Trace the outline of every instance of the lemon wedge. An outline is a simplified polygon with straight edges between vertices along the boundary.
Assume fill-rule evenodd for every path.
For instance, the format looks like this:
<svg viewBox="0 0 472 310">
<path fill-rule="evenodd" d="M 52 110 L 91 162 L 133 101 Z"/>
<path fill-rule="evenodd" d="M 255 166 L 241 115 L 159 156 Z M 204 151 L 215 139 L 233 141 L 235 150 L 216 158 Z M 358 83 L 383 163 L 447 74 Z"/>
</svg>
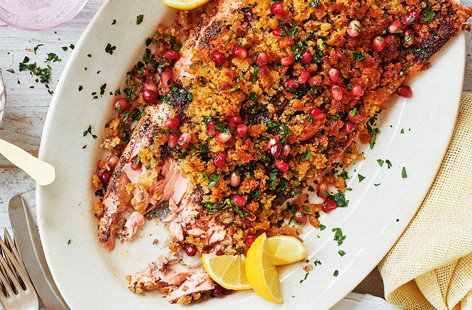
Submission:
<svg viewBox="0 0 472 310">
<path fill-rule="evenodd" d="M 181 10 L 190 10 L 200 6 L 208 2 L 210 0 L 164 0 L 164 4 L 170 7 Z"/>
<path fill-rule="evenodd" d="M 221 255 L 219 256 L 211 254 L 202 254 L 202 260 L 203 266 L 205 270 L 213 280 L 226 289 L 239 290 L 250 289 L 251 287 L 246 277 L 245 267 L 245 259 L 244 255 Z"/>
<path fill-rule="evenodd" d="M 278 273 L 276 267 L 272 262 L 272 260 L 269 254 L 269 247 L 267 241 L 266 233 L 263 233 L 255 240 L 248 250 L 245 267 L 247 278 L 251 286 L 258 295 L 269 302 L 276 303 L 283 303 L 283 299 L 281 293 Z"/>
<path fill-rule="evenodd" d="M 294 263 L 300 261 L 306 257 L 306 251 L 303 244 L 297 238 L 290 236 L 274 236 L 267 239 L 267 244 L 269 255 L 272 260 L 272 263 L 276 265 L 282 265 Z"/>
</svg>

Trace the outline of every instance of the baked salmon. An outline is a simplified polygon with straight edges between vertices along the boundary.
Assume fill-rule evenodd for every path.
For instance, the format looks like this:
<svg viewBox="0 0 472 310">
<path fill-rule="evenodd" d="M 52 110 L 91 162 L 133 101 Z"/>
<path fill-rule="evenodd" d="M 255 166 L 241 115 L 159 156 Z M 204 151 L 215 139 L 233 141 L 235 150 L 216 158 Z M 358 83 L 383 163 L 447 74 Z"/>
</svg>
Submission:
<svg viewBox="0 0 472 310">
<path fill-rule="evenodd" d="M 133 104 L 120 112 L 117 122 L 125 129 L 135 127 L 127 146 L 123 137 L 111 150 L 121 154 L 106 187 L 99 222 L 98 239 L 108 251 L 113 249 L 116 237 L 129 242 L 146 220 L 162 210 L 167 210 L 162 220 L 167 226 L 171 241 L 170 249 L 181 256 L 176 262 L 161 258 L 130 278 L 129 287 L 135 293 L 158 289 L 171 302 L 187 303 L 221 288 L 199 267 L 198 256 L 202 253 L 229 254 L 245 253 L 256 236 L 263 232 L 299 236 L 301 223 L 308 222 L 318 228 L 318 213 L 331 211 L 349 202 L 343 199 L 344 179 L 339 171 L 362 157 L 356 150 L 356 138 L 373 146 L 378 130 L 374 129 L 376 116 L 395 92 L 408 98 L 412 91 L 405 83 L 414 74 L 430 66 L 430 59 L 460 30 L 469 28 L 465 23 L 472 14 L 472 10 L 448 0 L 394 2 L 365 0 L 350 1 L 338 0 L 292 1 L 218 0 L 209 4 L 197 26 L 184 20 L 160 30 L 149 41 L 144 59 L 130 71 L 126 99 Z M 323 204 L 310 204 L 301 193 L 314 181 L 318 197 L 324 199 Z M 196 262 L 185 272 L 177 272 L 172 266 L 194 256 Z M 144 104 L 144 114 L 135 126 L 130 120 L 130 110 L 140 111 Z M 117 126 L 113 126 L 110 135 L 118 133 Z M 330 190 L 333 186 L 339 189 L 335 196 Z M 98 171 L 111 170 L 106 166 Z"/>
</svg>

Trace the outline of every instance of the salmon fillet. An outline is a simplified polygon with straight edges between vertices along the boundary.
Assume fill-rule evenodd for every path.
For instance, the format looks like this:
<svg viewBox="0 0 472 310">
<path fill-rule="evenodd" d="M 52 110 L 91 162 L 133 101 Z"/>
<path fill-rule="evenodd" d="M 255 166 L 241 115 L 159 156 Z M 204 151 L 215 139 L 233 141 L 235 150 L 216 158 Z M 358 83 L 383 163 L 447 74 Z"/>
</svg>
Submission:
<svg viewBox="0 0 472 310">
<path fill-rule="evenodd" d="M 303 1 L 289 2 L 292 10 L 280 16 L 278 24 L 273 24 L 270 1 L 238 0 L 217 0 L 208 6 L 201 21 L 180 49 L 179 59 L 171 67 L 172 77 L 163 78 L 169 69 L 158 71 L 156 81 L 161 96 L 157 103 L 147 106 L 107 185 L 103 201 L 104 208 L 99 220 L 98 241 L 109 250 L 113 249 L 116 237 L 130 241 L 148 217 L 152 217 L 159 209 L 168 209 L 170 213 L 163 219 L 171 238 L 171 248 L 185 257 L 184 249 L 189 246 L 199 253 L 232 254 L 248 250 L 241 237 L 266 231 L 273 234 L 289 233 L 297 236 L 297 230 L 286 224 L 279 224 L 290 210 L 283 206 L 286 201 L 298 195 L 314 180 L 321 180 L 333 172 L 332 163 L 347 166 L 348 158 L 355 139 L 366 134 L 373 118 L 402 84 L 417 72 L 428 68 L 431 59 L 464 25 L 472 10 L 446 0 L 398 2 L 376 1 L 311 1 L 308 8 Z M 163 258 L 146 266 L 145 270 L 129 277 L 129 288 L 136 293 L 158 289 L 171 302 L 188 303 L 204 295 L 210 295 L 219 286 L 197 265 L 184 272 L 177 272 L 172 267 L 175 263 Z M 237 140 L 235 128 L 230 128 L 230 141 L 213 143 L 211 134 L 206 134 L 208 123 L 215 122 L 220 129 L 235 114 L 248 121 L 247 138 Z M 169 138 L 165 121 L 177 117 L 181 120 L 179 130 L 192 136 L 189 147 L 176 150 L 165 146 Z M 222 65 L 216 65 L 213 53 L 228 46 L 246 46 L 255 61 L 233 59 Z M 209 154 L 222 152 L 237 164 L 231 166 L 245 178 L 237 186 L 224 185 L 230 178 L 231 170 L 215 166 Z M 270 154 L 274 145 L 289 146 L 287 153 L 264 162 L 264 157 L 249 157 L 250 150 L 256 148 L 252 140 L 260 137 L 258 148 Z M 297 63 L 290 69 L 285 68 L 279 56 L 288 51 L 303 64 L 303 53 L 312 49 L 310 60 L 303 66 Z M 402 20 L 403 26 L 414 32 L 414 38 L 408 41 L 387 30 L 395 20 Z M 362 35 L 350 37 L 346 30 L 348 22 L 343 14 L 363 23 Z M 227 198 L 234 190 L 248 203 L 240 208 Z M 267 50 L 270 65 L 257 65 L 261 50 Z M 342 72 L 340 80 L 332 81 L 327 72 L 333 67 Z M 323 117 L 310 119 L 312 104 L 323 110 Z M 299 24 L 313 32 L 298 39 Z M 372 44 L 380 34 L 383 47 L 372 50 Z M 352 87 L 363 86 L 362 95 L 353 95 Z M 304 71 L 309 72 L 309 79 L 302 83 L 299 76 Z M 334 86 L 342 89 L 340 98 L 336 99 L 333 93 Z M 280 39 L 267 29 L 280 29 Z M 314 213 L 321 208 L 304 203 Z M 278 167 L 277 160 L 287 164 L 287 169 Z M 311 46 L 307 43 L 317 36 L 321 38 Z M 284 81 L 287 77 L 295 87 L 287 87 Z M 407 18 L 413 12 L 417 13 L 412 21 Z M 189 92 L 192 96 L 190 100 L 182 100 Z M 206 151 L 200 144 L 209 141 Z M 226 142 L 234 141 L 234 149 Z M 293 163 L 283 162 L 292 157 Z M 255 184 L 256 177 L 264 180 Z M 245 35 L 253 41 L 246 43 Z M 302 6 L 306 11 L 295 11 Z"/>
</svg>

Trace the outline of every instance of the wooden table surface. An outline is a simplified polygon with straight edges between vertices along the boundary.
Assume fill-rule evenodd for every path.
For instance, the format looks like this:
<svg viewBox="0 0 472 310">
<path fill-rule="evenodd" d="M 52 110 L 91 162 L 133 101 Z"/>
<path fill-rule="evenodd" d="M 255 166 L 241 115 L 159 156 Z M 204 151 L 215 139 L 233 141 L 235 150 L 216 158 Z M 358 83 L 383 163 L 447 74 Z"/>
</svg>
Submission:
<svg viewBox="0 0 472 310">
<path fill-rule="evenodd" d="M 62 61 L 51 63 L 52 75 L 49 90 L 54 90 L 63 69 L 71 53 L 70 47 L 66 51 L 62 49 L 76 43 L 89 22 L 102 3 L 102 0 L 90 0 L 77 17 L 70 22 L 53 30 L 37 32 L 29 32 L 10 27 L 0 22 L 0 65 L 7 91 L 7 102 L 2 123 L 0 123 L 0 137 L 17 145 L 37 156 L 44 122 L 52 95 L 48 91 L 44 84 L 36 83 L 34 78 L 27 72 L 19 72 L 18 65 L 26 56 L 30 58 L 32 62 L 37 62 L 39 66 L 43 66 L 48 53 L 56 53 Z M 0 155 L 0 227 L 10 228 L 7 210 L 8 201 L 15 194 L 23 194 L 30 206 L 34 209 L 34 200 L 35 183 L 24 173 L 10 164 L 7 160 Z M 376 295 L 382 295 L 383 289 L 379 274 L 375 269 L 355 291 L 363 293 L 370 293 Z M 467 38 L 466 59 L 466 69 L 463 88 L 464 91 L 472 91 L 472 35 L 466 34 Z M 463 4 L 472 6 L 472 0 L 464 0 Z M 7 69 L 14 69 L 15 73 L 9 73 Z"/>
</svg>

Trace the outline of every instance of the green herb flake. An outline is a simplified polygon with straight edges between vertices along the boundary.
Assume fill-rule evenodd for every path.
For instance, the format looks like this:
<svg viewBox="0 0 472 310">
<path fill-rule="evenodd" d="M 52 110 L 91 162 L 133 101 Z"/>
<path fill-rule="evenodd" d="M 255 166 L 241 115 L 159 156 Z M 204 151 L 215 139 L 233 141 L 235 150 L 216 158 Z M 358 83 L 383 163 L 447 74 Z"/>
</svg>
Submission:
<svg viewBox="0 0 472 310">
<path fill-rule="evenodd" d="M 67 243 L 69 246 L 71 243 L 71 239 L 69 239 Z"/>
<path fill-rule="evenodd" d="M 69 47 L 66 46 L 62 47 L 63 52 L 64 51 L 67 51 L 69 49 L 67 48 Z"/>
<path fill-rule="evenodd" d="M 310 6 L 316 8 L 318 8 L 320 4 L 320 0 L 314 0 L 310 2 Z"/>
<path fill-rule="evenodd" d="M 105 52 L 111 55 L 112 55 L 115 50 L 116 50 L 116 46 L 113 46 L 109 43 L 107 43 L 107 46 L 105 48 Z"/>
<path fill-rule="evenodd" d="M 143 22 L 144 15 L 138 15 L 136 18 L 136 24 L 139 25 Z"/>
<path fill-rule="evenodd" d="M 5 71 L 12 73 L 15 73 L 14 69 L 10 68 Z"/>
<path fill-rule="evenodd" d="M 334 228 L 333 227 L 332 232 L 334 232 L 334 238 L 333 240 L 337 242 L 339 247 L 342 243 L 343 243 L 346 238 L 346 236 L 345 234 L 344 236 L 341 228 Z"/>
<path fill-rule="evenodd" d="M 435 18 L 436 14 L 434 11 L 429 8 L 428 9 L 425 14 L 423 20 L 426 22 L 430 22 Z"/>
<path fill-rule="evenodd" d="M 338 254 L 342 257 L 346 254 L 345 251 L 341 250 L 340 251 L 339 249 Z"/>
<path fill-rule="evenodd" d="M 386 159 L 388 160 L 385 160 L 386 165 L 387 163 L 387 167 L 389 170 L 392 166 L 392 162 L 391 164 L 390 160 Z"/>
<path fill-rule="evenodd" d="M 36 53 L 39 48 L 40 47 L 44 45 L 45 44 L 40 44 L 36 45 L 33 49 L 34 54 L 36 54 Z"/>
<path fill-rule="evenodd" d="M 357 61 L 361 61 L 365 59 L 364 53 L 363 52 L 359 52 L 355 51 L 352 54 L 352 56 L 353 60 Z"/>
<path fill-rule="evenodd" d="M 360 184 L 365 178 L 365 177 L 359 174 L 358 175 L 358 180 Z"/>
<path fill-rule="evenodd" d="M 78 86 L 78 91 L 82 91 L 83 90 L 83 86 L 81 85 Z"/>
<path fill-rule="evenodd" d="M 326 226 L 322 224 L 320 224 L 319 227 L 320 231 L 322 231 L 326 229 Z"/>
<path fill-rule="evenodd" d="M 83 135 L 84 137 L 88 135 L 89 134 L 91 135 L 93 139 L 97 139 L 97 136 L 96 135 L 92 133 L 92 125 L 89 124 L 87 128 L 83 133 Z"/>
<path fill-rule="evenodd" d="M 405 167 L 402 167 L 402 171 L 401 172 L 402 178 L 407 178 L 408 177 L 407 172 Z"/>
<path fill-rule="evenodd" d="M 337 277 L 339 275 L 339 271 L 337 270 L 335 270 L 333 274 L 334 277 Z"/>
<path fill-rule="evenodd" d="M 381 183 L 378 183 L 373 185 L 376 186 L 376 187 L 381 185 Z"/>
<path fill-rule="evenodd" d="M 307 272 L 302 280 L 301 280 L 298 282 L 303 283 L 307 278 L 309 274 L 309 272 Z"/>
<path fill-rule="evenodd" d="M 116 23 L 116 19 L 113 19 L 112 23 L 111 24 L 111 25 L 115 25 Z"/>
<path fill-rule="evenodd" d="M 381 168 L 385 162 L 385 161 L 381 159 L 377 159 L 377 163 L 378 163 Z"/>
<path fill-rule="evenodd" d="M 59 58 L 57 54 L 53 53 L 48 53 L 47 56 L 46 62 L 60 62 L 63 60 Z"/>
<path fill-rule="evenodd" d="M 345 194 L 342 192 L 337 192 L 337 193 L 333 195 L 329 195 L 329 199 L 330 199 L 336 202 L 338 207 L 343 208 L 344 208 L 348 207 L 349 201 L 350 200 L 346 200 Z"/>
</svg>

